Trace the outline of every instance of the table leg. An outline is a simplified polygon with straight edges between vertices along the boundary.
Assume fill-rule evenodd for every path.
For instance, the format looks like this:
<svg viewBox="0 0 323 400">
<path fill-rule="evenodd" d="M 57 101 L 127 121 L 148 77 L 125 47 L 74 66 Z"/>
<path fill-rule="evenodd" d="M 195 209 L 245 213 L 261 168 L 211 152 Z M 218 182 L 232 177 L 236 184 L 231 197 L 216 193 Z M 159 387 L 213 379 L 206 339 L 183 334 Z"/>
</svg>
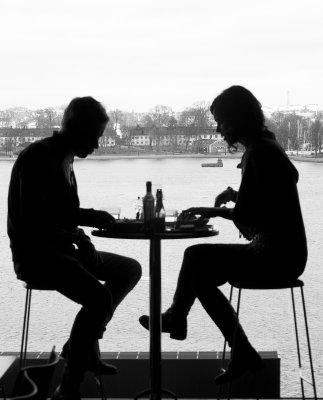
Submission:
<svg viewBox="0 0 323 400">
<path fill-rule="evenodd" d="M 135 396 L 135 400 L 150 394 L 150 400 L 162 400 L 162 394 L 177 400 L 176 394 L 162 388 L 162 371 L 161 348 L 161 238 L 150 238 L 150 295 L 150 316 L 149 320 L 150 342 L 150 388 L 141 392 Z"/>
<path fill-rule="evenodd" d="M 158 400 L 162 397 L 160 392 L 162 379 L 161 360 L 161 240 L 154 238 L 150 240 L 150 328 L 150 384 L 152 389 L 156 390 L 156 392 L 151 394 L 151 399 Z"/>
</svg>

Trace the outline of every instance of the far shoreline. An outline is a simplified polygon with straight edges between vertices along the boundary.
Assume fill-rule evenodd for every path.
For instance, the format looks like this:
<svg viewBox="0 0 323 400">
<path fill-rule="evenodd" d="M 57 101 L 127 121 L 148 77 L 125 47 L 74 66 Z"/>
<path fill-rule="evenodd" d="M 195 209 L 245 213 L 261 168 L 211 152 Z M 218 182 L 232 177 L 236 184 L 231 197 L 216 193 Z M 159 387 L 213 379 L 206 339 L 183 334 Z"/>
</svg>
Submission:
<svg viewBox="0 0 323 400">
<path fill-rule="evenodd" d="M 205 159 L 209 159 L 211 158 L 216 159 L 220 158 L 225 159 L 240 159 L 243 153 L 238 151 L 238 153 L 216 154 L 182 154 L 184 153 L 176 154 L 167 154 L 145 153 L 146 154 L 141 153 L 121 154 L 123 153 L 113 154 L 89 155 L 85 160 L 111 160 L 134 159 L 177 159 L 175 158 L 184 159 L 192 158 Z M 289 155 L 289 158 L 293 161 L 308 162 L 319 163 L 323 163 L 323 157 L 316 157 L 296 155 Z M 17 157 L 13 157 L 5 156 L 0 155 L 0 161 L 15 161 Z"/>
</svg>

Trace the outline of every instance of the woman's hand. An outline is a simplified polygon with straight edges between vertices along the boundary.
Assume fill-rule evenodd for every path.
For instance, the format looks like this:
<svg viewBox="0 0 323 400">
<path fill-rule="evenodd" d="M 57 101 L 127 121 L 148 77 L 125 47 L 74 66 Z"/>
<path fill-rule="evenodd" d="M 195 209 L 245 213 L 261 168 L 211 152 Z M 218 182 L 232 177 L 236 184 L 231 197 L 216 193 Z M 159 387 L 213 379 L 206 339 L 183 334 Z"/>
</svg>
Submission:
<svg viewBox="0 0 323 400">
<path fill-rule="evenodd" d="M 194 213 L 190 213 L 185 211 L 178 216 L 177 223 L 180 224 L 185 224 L 185 223 L 189 224 L 193 224 L 197 227 L 202 227 L 206 225 L 208 223 L 209 219 L 202 215 L 201 215 L 198 219 Z"/>
<path fill-rule="evenodd" d="M 217 216 L 216 209 L 213 207 L 193 207 L 183 211 L 182 214 L 186 214 L 190 216 L 195 215 L 199 215 L 202 217 L 207 218 L 211 218 Z"/>
<path fill-rule="evenodd" d="M 229 187 L 223 191 L 215 198 L 214 207 L 220 207 L 228 202 L 233 201 L 235 201 L 236 196 L 236 192 L 230 187 Z"/>
<path fill-rule="evenodd" d="M 182 214 L 195 215 L 200 215 L 202 219 L 203 218 L 209 218 L 220 217 L 226 219 L 232 220 L 233 212 L 234 208 L 220 207 L 193 207 L 183 211 Z"/>
</svg>

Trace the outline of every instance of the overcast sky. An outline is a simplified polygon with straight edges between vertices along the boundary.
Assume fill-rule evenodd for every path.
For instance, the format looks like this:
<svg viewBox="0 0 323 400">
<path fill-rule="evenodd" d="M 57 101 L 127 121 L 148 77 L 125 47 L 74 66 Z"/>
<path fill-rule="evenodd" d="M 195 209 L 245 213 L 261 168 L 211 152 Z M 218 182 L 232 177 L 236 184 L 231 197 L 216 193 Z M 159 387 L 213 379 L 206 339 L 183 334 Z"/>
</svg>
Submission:
<svg viewBox="0 0 323 400">
<path fill-rule="evenodd" d="M 35 108 L 63 105 L 75 96 L 91 95 L 104 103 L 108 109 L 146 111 L 156 105 L 170 106 L 176 111 L 180 111 L 198 101 L 210 101 L 223 89 L 233 84 L 240 84 L 249 88 L 263 104 L 268 106 L 286 104 L 288 90 L 290 104 L 323 103 L 323 0 L 93 0 L 0 0 L 0 109 L 16 106 Z"/>
</svg>

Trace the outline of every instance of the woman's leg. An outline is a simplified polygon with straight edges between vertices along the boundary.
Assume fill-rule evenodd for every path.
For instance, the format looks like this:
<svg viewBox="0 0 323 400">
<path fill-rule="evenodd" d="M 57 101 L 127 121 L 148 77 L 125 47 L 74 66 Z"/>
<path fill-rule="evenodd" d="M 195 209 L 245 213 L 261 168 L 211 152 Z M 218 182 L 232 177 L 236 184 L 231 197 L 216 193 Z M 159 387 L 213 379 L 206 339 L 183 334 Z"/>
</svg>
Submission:
<svg viewBox="0 0 323 400">
<path fill-rule="evenodd" d="M 247 337 L 240 323 L 236 327 L 236 313 L 232 306 L 226 297 L 218 287 L 227 280 L 234 279 L 247 279 L 259 277 L 262 268 L 259 257 L 250 246 L 229 244 L 225 245 L 219 244 L 207 252 L 213 252 L 214 260 L 212 267 L 206 265 L 202 272 L 196 268 L 191 276 L 193 288 L 197 297 L 208 314 L 220 330 L 232 349 L 235 332 L 236 333 L 234 351 L 231 355 L 231 361 L 227 371 L 216 377 L 215 381 L 219 384 L 226 382 L 231 378 L 236 379 L 248 370 L 256 370 L 262 367 L 262 360 L 256 351 L 249 342 Z"/>
<path fill-rule="evenodd" d="M 171 307 L 172 312 L 183 316 L 187 316 L 196 298 L 195 281 L 196 277 L 200 277 L 203 279 L 208 274 L 207 271 L 212 271 L 215 266 L 215 259 L 217 259 L 217 247 L 223 245 L 203 244 L 199 244 L 187 248 L 185 251 L 181 268 L 178 278 L 177 284 Z M 216 282 L 212 276 L 213 281 L 212 282 L 214 286 L 219 286 L 223 284 L 228 280 L 225 269 L 219 271 L 216 277 Z"/>
<path fill-rule="evenodd" d="M 172 306 L 178 308 L 183 301 L 184 288 L 187 288 L 187 281 L 190 285 L 190 291 L 197 297 L 208 314 L 219 328 L 230 345 L 232 342 L 236 315 L 235 311 L 227 298 L 218 287 L 224 284 L 231 279 L 249 278 L 255 274 L 256 262 L 256 258 L 253 252 L 248 245 L 232 244 L 205 244 L 190 248 L 189 257 L 191 265 L 186 282 L 182 278 L 178 285 L 174 298 L 174 302 Z M 245 340 L 246 336 L 240 326 L 239 333 L 240 340 Z"/>
<path fill-rule="evenodd" d="M 220 329 L 227 334 L 230 331 L 231 323 L 234 319 L 234 311 L 225 297 L 217 287 L 222 285 L 228 281 L 234 273 L 238 276 L 242 268 L 239 262 L 242 253 L 247 251 L 247 245 L 215 244 L 200 244 L 189 247 L 185 251 L 184 256 L 172 304 L 168 310 L 162 316 L 162 331 L 170 333 L 171 338 L 182 340 L 186 338 L 187 332 L 187 316 L 198 294 L 203 291 L 204 285 L 209 285 L 214 294 L 202 296 L 208 310 L 218 302 L 220 307 L 223 302 L 224 313 L 230 314 L 224 322 L 219 318 Z M 142 316 L 139 321 L 147 329 L 149 329 L 149 316 Z"/>
</svg>

